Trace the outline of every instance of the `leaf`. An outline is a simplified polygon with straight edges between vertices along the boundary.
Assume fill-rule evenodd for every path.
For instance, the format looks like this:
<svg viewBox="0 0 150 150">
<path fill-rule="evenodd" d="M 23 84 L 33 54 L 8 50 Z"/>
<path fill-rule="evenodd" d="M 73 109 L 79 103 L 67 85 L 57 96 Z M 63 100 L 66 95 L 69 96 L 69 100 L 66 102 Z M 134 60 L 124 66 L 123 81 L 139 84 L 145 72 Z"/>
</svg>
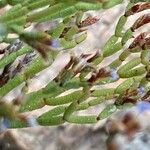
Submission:
<svg viewBox="0 0 150 150">
<path fill-rule="evenodd" d="M 104 119 L 108 117 L 113 113 L 116 112 L 117 108 L 114 104 L 109 104 L 111 105 L 105 106 L 107 107 L 103 109 L 103 111 L 99 114 L 99 118 L 102 119 Z"/>
<path fill-rule="evenodd" d="M 4 23 L 0 23 L 0 37 L 6 36 L 7 34 L 7 29 L 5 24 Z"/>
</svg>

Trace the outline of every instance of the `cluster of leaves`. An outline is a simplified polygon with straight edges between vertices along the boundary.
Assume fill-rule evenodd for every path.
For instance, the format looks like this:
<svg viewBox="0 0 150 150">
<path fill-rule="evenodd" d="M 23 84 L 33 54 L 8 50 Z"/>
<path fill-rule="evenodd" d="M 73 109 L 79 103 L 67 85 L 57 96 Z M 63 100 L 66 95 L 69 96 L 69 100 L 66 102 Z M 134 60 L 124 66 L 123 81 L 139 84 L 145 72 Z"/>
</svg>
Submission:
<svg viewBox="0 0 150 150">
<path fill-rule="evenodd" d="M 61 72 L 44 88 L 32 93 L 28 93 L 27 86 L 28 88 L 27 80 L 29 80 L 35 75 L 46 68 L 51 65 L 60 51 L 64 53 L 69 53 L 71 48 L 72 48 L 86 39 L 86 27 L 95 23 L 99 20 L 94 17 L 88 17 L 84 20 L 82 19 L 83 13 L 89 10 L 97 10 L 110 8 L 123 2 L 123 0 L 95 0 L 91 1 L 87 0 L 82 1 L 78 0 L 23 0 L 0 0 L 0 7 L 10 6 L 12 7 L 0 16 L 0 37 L 1 43 L 7 43 L 8 47 L 0 51 L 3 56 L 0 60 L 0 69 L 3 69 L 2 74 L 0 76 L 0 97 L 1 95 L 0 106 L 1 128 L 9 127 L 14 128 L 24 127 L 38 125 L 57 125 L 66 122 L 82 124 L 95 123 L 102 119 L 106 118 L 117 110 L 137 103 L 139 101 L 149 101 L 150 91 L 149 81 L 150 79 L 150 33 L 148 32 L 141 33 L 136 37 L 133 36 L 136 31 L 150 22 L 150 13 L 145 14 L 136 20 L 134 24 L 126 31 L 123 30 L 125 24 L 130 16 L 145 10 L 150 9 L 150 3 L 148 0 L 140 1 L 131 0 L 128 5 L 123 16 L 121 16 L 118 22 L 114 33 L 106 43 L 102 51 L 96 51 L 92 53 L 83 54 L 78 57 L 70 54 L 70 59 Z M 109 105 L 97 115 L 77 115 L 76 112 L 82 110 L 88 109 L 110 99 L 114 99 L 114 103 Z M 40 23 L 61 18 L 57 25 L 53 28 L 46 31 L 29 30 L 29 27 L 34 23 Z M 24 82 L 26 83 L 22 90 L 22 95 L 14 99 L 11 103 L 7 103 L 4 98 L 5 95 Z M 46 105 L 55 107 L 37 118 L 28 117 L 23 113 L 41 108 Z M 99 68 L 98 65 L 106 58 L 116 53 L 122 50 L 121 54 L 107 66 Z M 106 85 L 117 81 L 122 78 L 126 80 L 118 86 L 113 88 L 102 88 L 98 89 L 92 88 L 96 85 Z M 139 53 L 138 57 L 122 65 L 123 62 L 134 53 Z M 62 93 L 70 89 L 76 89 L 75 91 L 64 96 L 58 96 Z M 20 56 L 24 56 L 17 65 L 13 65 L 14 61 Z M 133 41 L 127 49 L 125 45 L 129 39 Z M 9 35 L 13 33 L 14 34 L 13 38 Z M 94 99 L 89 100 L 90 96 Z M 37 54 L 35 50 L 39 52 Z"/>
</svg>

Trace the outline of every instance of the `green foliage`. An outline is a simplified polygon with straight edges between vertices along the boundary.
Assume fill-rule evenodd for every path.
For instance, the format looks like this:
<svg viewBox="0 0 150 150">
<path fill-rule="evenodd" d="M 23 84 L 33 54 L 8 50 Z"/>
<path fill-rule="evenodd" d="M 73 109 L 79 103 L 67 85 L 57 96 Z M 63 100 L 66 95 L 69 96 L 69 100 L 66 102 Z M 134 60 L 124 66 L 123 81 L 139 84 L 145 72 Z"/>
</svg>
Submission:
<svg viewBox="0 0 150 150">
<path fill-rule="evenodd" d="M 145 14 L 137 19 L 130 28 L 124 31 L 124 27 L 130 16 L 148 9 L 150 9 L 150 4 L 149 0 L 142 1 L 142 0 L 135 1 L 135 0 L 130 1 L 124 13 L 118 21 L 113 35 L 106 42 L 101 52 L 97 51 L 90 54 L 83 54 L 79 57 L 70 54 L 70 50 L 83 42 L 87 38 L 86 27 L 95 23 L 100 20 L 94 17 L 88 17 L 82 20 L 84 12 L 91 10 L 95 10 L 108 9 L 119 4 L 123 3 L 123 0 L 95 0 L 91 1 L 87 0 L 82 1 L 78 0 L 5 0 L 1 0 L 0 5 L 1 9 L 10 4 L 11 8 L 0 15 L 0 42 L 8 44 L 8 47 L 0 52 L 2 54 L 4 54 L 0 60 L 0 69 L 2 69 L 2 73 L 0 76 L 0 116 L 2 119 L 6 118 L 10 120 L 10 128 L 19 128 L 33 126 L 28 117 L 23 113 L 39 109 L 47 105 L 53 107 L 48 111 L 35 118 L 37 123 L 44 126 L 57 125 L 67 122 L 72 123 L 84 124 L 95 123 L 100 120 L 108 117 L 119 109 L 130 107 L 140 100 L 144 100 L 149 97 L 150 89 L 149 83 L 150 79 L 150 32 L 145 32 L 141 33 L 137 36 L 133 38 L 138 28 L 144 28 L 150 21 L 150 13 Z M 70 60 L 60 73 L 56 76 L 54 80 L 47 84 L 47 86 L 35 92 L 28 93 L 28 83 L 32 77 L 50 66 L 61 51 L 63 53 L 69 53 Z M 109 100 L 113 100 L 113 103 L 108 105 L 97 115 L 78 115 L 77 112 L 104 103 Z M 38 22 L 38 24 L 49 21 L 56 21 L 56 26 L 45 31 L 40 31 L 27 28 Z M 12 102 L 7 103 L 4 96 L 23 83 L 25 83 L 21 92 L 21 96 L 17 97 Z M 119 55 L 107 66 L 100 68 L 97 66 L 107 57 L 112 56 L 117 53 Z M 107 89 L 107 83 L 115 83 L 121 79 L 125 80 L 121 84 Z M 24 58 L 20 61 L 17 66 L 13 65 L 14 61 L 22 56 Z M 63 96 L 59 95 L 71 89 L 75 89 L 73 92 Z M 137 57 L 131 60 L 127 59 L 137 53 Z M 133 41 L 127 48 L 126 43 L 132 39 Z M 95 85 L 99 85 L 99 88 L 95 89 Z M 13 33 L 15 37 L 9 37 Z"/>
</svg>

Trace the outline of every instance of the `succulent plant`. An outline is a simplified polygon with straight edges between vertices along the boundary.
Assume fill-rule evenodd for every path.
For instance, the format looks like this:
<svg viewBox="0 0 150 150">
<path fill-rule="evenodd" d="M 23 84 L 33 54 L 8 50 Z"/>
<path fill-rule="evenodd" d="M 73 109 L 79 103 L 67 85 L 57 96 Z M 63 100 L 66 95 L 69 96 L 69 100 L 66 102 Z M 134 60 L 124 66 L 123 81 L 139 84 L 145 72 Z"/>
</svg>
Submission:
<svg viewBox="0 0 150 150">
<path fill-rule="evenodd" d="M 138 36 L 134 36 L 138 29 L 147 26 L 150 21 L 150 13 L 146 13 L 137 19 L 127 31 L 124 31 L 124 26 L 130 16 L 134 15 L 150 8 L 150 4 L 149 0 L 130 0 L 123 15 L 120 18 L 117 24 L 113 35 L 108 40 L 102 49 L 91 53 L 83 53 L 78 57 L 72 54 L 70 50 L 80 44 L 85 40 L 87 35 L 86 31 L 86 27 L 98 22 L 98 18 L 89 16 L 83 20 L 83 13 L 89 10 L 95 10 L 108 9 L 124 2 L 121 0 L 71 0 L 0 0 L 0 7 L 4 8 L 9 5 L 10 6 L 0 17 L 0 42 L 8 44 L 7 48 L 0 51 L 1 58 L 0 61 L 0 68 L 2 72 L 0 76 L 0 109 L 1 125 L 11 128 L 20 128 L 30 126 L 34 126 L 38 124 L 43 126 L 58 125 L 65 122 L 81 124 L 89 124 L 96 123 L 100 120 L 108 117 L 113 113 L 120 109 L 137 105 L 143 110 L 143 106 L 138 103 L 142 101 L 150 102 L 150 88 L 149 84 L 150 78 L 150 31 L 140 32 Z M 62 70 L 46 87 L 34 92 L 28 92 L 28 81 L 38 73 L 51 65 L 60 52 L 69 54 L 70 59 L 66 65 Z M 113 100 L 113 104 L 108 105 L 97 115 L 76 115 L 77 110 L 78 111 L 87 109 L 111 99 Z M 7 102 L 4 97 L 7 94 L 22 83 L 26 83 L 22 89 L 21 96 L 16 98 L 11 102 Z M 30 28 L 33 24 L 46 22 L 58 20 L 55 27 L 43 31 Z M 27 116 L 25 112 L 29 112 L 43 107 L 46 105 L 52 106 L 52 109 L 36 118 Z M 101 68 L 97 66 L 108 57 L 117 53 L 118 51 L 122 52 L 108 65 Z M 120 85 L 113 88 L 100 88 L 98 89 L 92 88 L 96 85 L 105 85 L 116 82 L 120 79 L 125 79 Z M 62 93 L 75 88 L 73 92 L 64 96 L 58 96 Z M 23 57 L 16 66 L 13 65 L 14 61 L 21 56 Z M 138 52 L 138 56 L 130 60 L 126 59 L 134 54 Z M 126 44 L 129 40 L 133 40 L 127 48 Z M 15 36 L 10 37 L 10 33 Z M 89 100 L 90 96 L 93 99 Z"/>
</svg>

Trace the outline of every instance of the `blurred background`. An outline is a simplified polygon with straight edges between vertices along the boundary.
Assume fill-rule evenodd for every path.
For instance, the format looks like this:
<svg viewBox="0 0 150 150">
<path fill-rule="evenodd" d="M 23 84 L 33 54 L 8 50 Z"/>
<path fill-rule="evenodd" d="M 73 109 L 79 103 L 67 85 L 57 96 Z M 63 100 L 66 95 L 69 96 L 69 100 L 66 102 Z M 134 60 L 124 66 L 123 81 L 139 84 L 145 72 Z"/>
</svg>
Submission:
<svg viewBox="0 0 150 150">
<path fill-rule="evenodd" d="M 115 113 L 111 118 L 100 121 L 96 124 L 92 125 L 80 125 L 70 124 L 66 123 L 62 125 L 54 127 L 41 127 L 22 129 L 15 129 L 6 131 L 5 133 L 0 135 L 0 150 L 8 150 L 12 149 L 17 150 L 78 150 L 117 150 L 114 144 L 118 144 L 119 150 L 125 150 L 129 149 L 136 150 L 150 150 L 150 114 L 149 110 L 139 115 L 134 108 L 130 110 L 125 110 Z M 93 51 L 97 49 L 101 49 L 107 40 L 113 33 L 117 22 L 119 18 L 124 12 L 125 7 L 127 4 L 126 0 L 123 4 L 117 6 L 105 11 L 90 11 L 85 14 L 85 16 L 93 16 L 100 19 L 97 23 L 89 27 L 88 28 L 88 37 L 84 42 L 77 46 L 72 50 L 76 55 L 80 55 L 81 53 L 86 52 Z M 54 63 L 54 65 L 43 71 L 31 80 L 29 87 L 30 91 L 35 91 L 46 85 L 48 81 L 52 80 L 55 75 L 59 72 L 59 70 L 67 58 L 67 54 L 66 56 L 60 57 L 59 60 Z M 128 126 L 120 121 L 125 118 L 125 120 L 127 116 L 127 121 L 131 122 L 131 124 L 138 126 L 138 131 L 137 133 L 136 128 L 132 129 L 135 132 L 131 140 L 129 135 L 115 134 L 113 133 L 117 130 L 121 131 L 124 127 Z M 48 22 L 40 24 L 36 24 L 32 27 L 42 30 L 47 28 L 52 27 L 58 22 Z M 10 101 L 15 97 L 20 94 L 20 89 L 21 85 L 15 89 L 8 94 L 5 98 Z M 109 103 L 111 103 L 111 101 L 100 105 L 95 107 L 96 108 L 86 110 L 86 112 L 96 114 L 102 109 Z M 145 11 L 141 13 L 130 17 L 124 29 L 126 29 L 133 24 L 137 17 L 145 13 Z M 38 116 L 41 112 L 45 112 L 50 108 L 47 106 L 39 110 L 32 112 L 32 115 Z M 108 57 L 101 65 L 106 65 L 114 59 L 118 53 L 112 57 Z M 146 31 L 150 31 L 150 26 L 148 26 L 142 30 Z M 0 47 L 1 49 L 6 46 L 1 44 Z M 107 86 L 112 86 L 113 88 L 113 84 Z M 84 113 L 85 111 L 81 112 L 79 113 Z M 124 115 L 128 113 L 128 116 Z M 117 124 L 114 123 L 117 122 Z"/>
</svg>

